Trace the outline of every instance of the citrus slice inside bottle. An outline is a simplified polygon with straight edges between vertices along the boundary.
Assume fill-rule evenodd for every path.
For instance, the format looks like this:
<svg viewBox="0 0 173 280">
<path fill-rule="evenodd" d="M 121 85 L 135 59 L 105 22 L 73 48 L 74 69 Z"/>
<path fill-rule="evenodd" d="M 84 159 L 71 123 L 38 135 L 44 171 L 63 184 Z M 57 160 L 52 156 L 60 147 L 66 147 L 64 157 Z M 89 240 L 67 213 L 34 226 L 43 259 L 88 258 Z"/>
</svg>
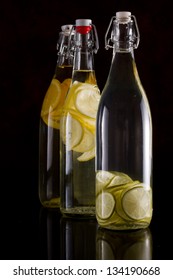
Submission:
<svg viewBox="0 0 173 280">
<path fill-rule="evenodd" d="M 114 172 L 114 176 L 110 183 L 108 187 L 117 186 L 123 185 L 129 183 L 133 181 L 127 174 L 120 172 Z"/>
<path fill-rule="evenodd" d="M 49 113 L 55 109 L 55 108 L 58 104 L 60 99 L 61 91 L 61 84 L 57 79 L 53 78 L 50 85 L 48 89 L 45 97 L 43 103 L 41 112 L 41 116 L 47 115 Z"/>
<path fill-rule="evenodd" d="M 106 188 L 106 189 L 111 188 L 117 190 L 127 187 L 127 184 L 133 182 L 133 180 L 126 174 L 121 172 L 111 171 L 113 172 L 108 171 L 100 170 L 102 171 L 98 171 L 96 177 L 96 194 L 102 190 Z"/>
<path fill-rule="evenodd" d="M 136 187 L 132 189 L 127 191 L 123 196 L 122 199 L 122 207 L 127 216 L 131 218 L 131 219 L 138 220 L 144 219 L 148 214 L 151 206 L 151 196 L 149 191 L 142 187 Z"/>
<path fill-rule="evenodd" d="M 93 85 L 84 83 L 85 84 L 80 85 L 79 89 L 76 96 L 75 105 L 78 111 L 83 114 L 87 116 L 92 118 L 96 118 L 97 111 L 98 107 L 98 104 L 100 99 L 100 95 L 97 87 Z"/>
<path fill-rule="evenodd" d="M 71 78 L 69 78 L 65 79 L 62 83 L 62 85 L 63 85 L 66 92 L 67 92 L 70 86 L 71 82 Z"/>
<path fill-rule="evenodd" d="M 54 128 L 59 129 L 60 125 L 60 117 L 62 113 L 62 109 L 66 96 L 71 80 L 72 79 L 65 79 L 61 84 L 57 79 L 53 78 L 49 87 L 42 105 L 41 116 L 45 123 L 49 126 Z"/>
<path fill-rule="evenodd" d="M 103 192 L 99 194 L 96 199 L 96 212 L 99 218 L 104 219 L 102 220 L 110 218 L 112 214 L 114 211 L 115 205 L 115 201 L 113 195 L 108 192 Z"/>
<path fill-rule="evenodd" d="M 95 157 L 95 130 L 96 114 L 100 97 L 99 91 L 97 86 L 87 83 L 78 82 L 74 82 L 71 86 L 63 109 L 63 115 L 66 116 L 69 114 L 73 115 L 73 117 L 79 124 L 75 123 L 75 125 L 71 126 L 71 130 L 70 130 L 67 124 L 65 129 L 69 134 L 73 134 L 72 138 L 73 138 L 72 144 L 68 145 L 68 151 L 71 146 L 71 149 L 76 152 L 82 153 L 78 158 L 77 156 L 78 161 L 87 161 Z M 64 142 L 67 146 L 67 141 L 65 140 L 66 136 L 63 136 Z M 71 131 L 76 129 L 76 132 Z M 79 136 L 77 135 L 79 132 Z"/>
<path fill-rule="evenodd" d="M 97 194 L 102 190 L 110 183 L 111 179 L 115 178 L 114 177 L 114 174 L 110 172 L 102 170 L 100 171 L 98 171 L 96 175 L 96 194 Z"/>
<path fill-rule="evenodd" d="M 66 115 L 68 116 L 64 116 L 61 120 L 61 136 L 63 141 L 66 146 L 66 148 L 68 151 L 73 149 L 75 146 L 79 144 L 83 136 L 83 129 L 79 121 L 76 119 L 70 114 Z"/>
<path fill-rule="evenodd" d="M 77 158 L 79 162 L 80 160 L 80 162 L 84 161 L 82 162 L 87 161 L 93 159 L 95 156 L 95 147 L 93 148 L 92 149 L 88 151 L 83 153 L 82 155 Z"/>
<path fill-rule="evenodd" d="M 95 144 L 95 141 L 94 134 L 84 127 L 83 128 L 83 136 L 79 144 L 72 149 L 77 152 L 83 153 L 93 148 Z"/>
</svg>

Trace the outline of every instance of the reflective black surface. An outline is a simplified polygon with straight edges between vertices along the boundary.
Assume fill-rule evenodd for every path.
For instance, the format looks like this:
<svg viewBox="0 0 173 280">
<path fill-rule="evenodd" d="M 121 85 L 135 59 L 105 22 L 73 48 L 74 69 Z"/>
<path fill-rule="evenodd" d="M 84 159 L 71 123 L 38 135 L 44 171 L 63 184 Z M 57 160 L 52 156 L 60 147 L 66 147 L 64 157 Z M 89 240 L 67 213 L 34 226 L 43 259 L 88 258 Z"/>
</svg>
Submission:
<svg viewBox="0 0 173 280">
<path fill-rule="evenodd" d="M 40 236 L 41 237 L 39 245 L 41 250 L 41 257 L 45 259 L 82 260 L 124 260 L 137 260 L 171 259 L 173 258 L 172 247 L 170 240 L 166 238 L 166 231 L 160 230 L 159 225 L 154 224 L 154 218 L 149 228 L 140 230 L 130 231 L 112 231 L 99 227 L 95 219 L 74 219 L 62 217 L 59 211 L 49 210 L 40 208 L 39 226 Z"/>
<path fill-rule="evenodd" d="M 0 214 L 0 244 L 1 248 L 0 253 L 0 259 L 16 259 L 63 260 L 92 260 L 112 259 L 116 260 L 133 259 L 143 259 L 152 260 L 173 259 L 173 251 L 171 221 L 165 214 L 169 208 L 163 203 L 163 208 L 159 209 L 160 201 L 164 200 L 164 195 L 161 200 L 157 199 L 154 204 L 154 215 L 149 229 L 130 231 L 112 231 L 100 228 L 95 219 L 74 219 L 63 217 L 59 210 L 46 209 L 41 206 L 37 197 L 37 178 L 36 173 L 32 180 L 27 179 L 24 184 L 25 175 L 22 181 L 18 181 L 18 190 L 16 184 L 9 197 L 4 187 L 3 197 L 9 198 L 1 204 L 2 208 Z M 8 177 L 8 183 L 13 183 L 14 176 Z M 21 193 L 23 187 L 21 200 L 17 200 L 17 194 Z"/>
<path fill-rule="evenodd" d="M 83 260 L 88 259 L 140 259 L 145 258 L 157 260 L 173 259 L 172 224 L 172 184 L 170 181 L 171 175 L 171 171 L 167 170 L 167 165 L 165 165 L 165 169 L 161 170 L 154 169 L 153 180 L 153 216 L 152 221 L 148 230 L 129 232 L 114 232 L 99 228 L 95 219 L 89 220 L 65 219 L 58 210 L 54 210 L 44 209 L 41 205 L 38 198 L 38 169 L 24 166 L 21 163 L 15 167 L 7 169 L 1 169 L 2 175 L 0 194 L 1 199 L 0 208 L 0 259 L 37 259 L 41 260 L 54 259 L 61 259 L 65 260 L 72 259 L 79 259 Z"/>
<path fill-rule="evenodd" d="M 153 215 L 153 219 L 148 229 L 132 231 L 112 231 L 100 228 L 95 219 L 72 219 L 63 217 L 59 210 L 51 210 L 43 208 L 37 200 L 22 202 L 16 206 L 15 199 L 11 204 L 11 208 L 3 207 L 1 213 L 1 237 L 0 241 L 1 245 L 0 255 L 0 259 L 18 259 L 63 260 L 96 260 L 113 259 L 117 260 L 132 259 L 146 259 L 150 260 L 159 259 L 173 259 L 172 231 L 169 223 L 166 228 L 163 224 L 164 219 L 158 217 L 157 212 Z M 25 184 L 25 187 L 29 185 Z"/>
</svg>

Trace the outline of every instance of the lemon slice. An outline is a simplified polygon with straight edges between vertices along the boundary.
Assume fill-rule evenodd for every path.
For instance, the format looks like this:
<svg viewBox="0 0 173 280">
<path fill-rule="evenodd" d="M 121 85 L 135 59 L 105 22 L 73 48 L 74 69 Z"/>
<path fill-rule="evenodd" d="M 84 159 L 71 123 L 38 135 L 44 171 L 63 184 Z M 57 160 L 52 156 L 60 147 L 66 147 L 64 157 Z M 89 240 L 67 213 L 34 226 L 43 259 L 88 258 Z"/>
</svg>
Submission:
<svg viewBox="0 0 173 280">
<path fill-rule="evenodd" d="M 79 121 L 74 118 L 71 114 L 67 114 L 67 116 L 63 116 L 61 119 L 60 124 L 60 129 L 61 137 L 63 142 L 66 146 L 66 148 L 68 151 L 73 149 L 75 146 L 79 144 L 83 136 L 83 129 Z"/>
<path fill-rule="evenodd" d="M 92 149 L 93 147 L 94 149 L 95 143 L 95 139 L 94 134 L 84 127 L 83 130 L 84 131 L 83 136 L 81 141 L 78 145 L 73 148 L 74 151 L 82 153 L 87 152 L 87 151 Z"/>
<path fill-rule="evenodd" d="M 107 192 L 103 192 L 99 194 L 96 199 L 96 214 L 97 214 L 99 218 L 104 219 L 102 220 L 110 218 L 114 211 L 115 205 L 115 201 L 113 195 Z"/>
<path fill-rule="evenodd" d="M 96 175 L 96 194 L 97 194 L 107 186 L 107 185 L 112 181 L 110 180 L 114 178 L 114 174 L 110 172 L 102 170 L 100 171 L 98 171 Z"/>
<path fill-rule="evenodd" d="M 82 83 L 75 81 L 70 87 L 63 108 L 63 115 L 66 116 L 69 114 L 72 115 L 75 120 L 73 125 L 70 130 L 66 120 L 62 128 L 62 138 L 64 142 L 68 146 L 67 149 L 69 150 L 71 149 L 76 152 L 82 153 L 77 159 L 82 162 L 83 161 L 87 161 L 95 157 L 95 131 L 96 119 L 95 119 L 98 106 L 98 102 L 100 98 L 99 90 L 96 86 L 88 83 Z M 72 140 L 67 141 L 67 133 L 72 136 Z M 77 129 L 76 133 L 73 129 Z M 99 97 L 94 97 L 95 95 Z"/>
<path fill-rule="evenodd" d="M 68 90 L 70 86 L 72 79 L 70 78 L 65 79 L 62 83 L 62 86 L 63 84 L 66 88 L 66 90 Z"/>
<path fill-rule="evenodd" d="M 42 117 L 42 118 L 47 125 L 47 126 L 57 129 L 61 128 L 60 127 L 60 118 L 56 117 L 54 118 L 53 116 L 52 118 L 50 114 L 47 115 Z"/>
<path fill-rule="evenodd" d="M 82 155 L 77 158 L 78 160 L 78 161 L 82 162 L 90 160 L 94 158 L 95 156 L 95 146 L 94 148 L 88 151 L 83 153 Z"/>
<path fill-rule="evenodd" d="M 77 90 L 77 94 L 75 102 L 76 109 L 81 113 L 87 116 L 92 118 L 96 118 L 97 111 L 100 98 L 99 90 L 97 87 L 97 86 L 86 83 L 80 83 L 79 87 Z"/>
<path fill-rule="evenodd" d="M 65 101 L 66 95 L 68 91 L 69 87 L 69 82 L 70 84 L 71 79 L 66 79 L 66 81 L 65 79 L 61 85 L 60 84 L 61 90 L 61 95 L 58 103 L 54 109 L 54 110 L 50 112 L 50 116 L 55 119 L 59 118 L 57 119 L 59 119 L 61 115 L 63 106 Z"/>
<path fill-rule="evenodd" d="M 144 219 L 150 211 L 149 211 L 151 207 L 151 196 L 150 191 L 147 190 L 143 187 L 137 187 L 135 186 L 134 188 L 125 192 L 122 198 L 122 207 L 127 216 L 131 218 L 131 219 L 138 220 Z"/>
<path fill-rule="evenodd" d="M 69 86 L 71 81 L 71 79 L 65 79 L 62 84 L 56 79 L 52 79 L 52 80 L 47 92 L 44 100 L 43 103 L 41 114 L 41 116 L 44 121 L 48 126 L 58 129 L 60 128 L 60 117 L 62 113 L 62 108 L 64 104 L 65 98 L 68 91 Z"/>
<path fill-rule="evenodd" d="M 76 111 L 76 108 L 74 102 L 75 104 L 75 100 L 77 93 L 81 91 L 82 89 L 82 85 L 84 84 L 76 81 L 72 83 L 69 89 L 65 104 L 64 106 L 65 110 L 70 111 L 68 110 L 72 110 Z"/>
<path fill-rule="evenodd" d="M 45 97 L 43 103 L 41 111 L 41 116 L 45 116 L 46 115 L 55 109 L 55 108 L 58 104 L 60 99 L 61 93 L 61 84 L 57 79 L 53 78 L 50 85 L 48 89 Z"/>
</svg>

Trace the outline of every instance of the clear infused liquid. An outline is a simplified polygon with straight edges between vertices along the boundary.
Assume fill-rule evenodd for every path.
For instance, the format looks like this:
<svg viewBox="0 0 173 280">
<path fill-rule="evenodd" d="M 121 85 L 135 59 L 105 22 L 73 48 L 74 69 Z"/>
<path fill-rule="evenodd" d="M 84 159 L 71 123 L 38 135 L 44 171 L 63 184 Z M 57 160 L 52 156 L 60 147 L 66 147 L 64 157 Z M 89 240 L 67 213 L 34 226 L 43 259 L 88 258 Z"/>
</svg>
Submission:
<svg viewBox="0 0 173 280">
<path fill-rule="evenodd" d="M 68 88 L 66 81 L 70 82 L 72 70 L 72 66 L 57 66 L 55 75 L 54 79 L 58 80 L 58 85 L 65 82 L 66 84 L 63 88 L 66 92 L 61 93 L 57 92 L 60 96 L 58 105 L 52 110 L 53 103 L 55 99 L 52 96 L 52 92 L 47 92 L 50 96 L 47 97 L 48 102 L 44 106 L 44 112 L 42 106 L 42 110 L 40 118 L 39 143 L 39 197 L 41 202 L 44 207 L 56 208 L 60 208 L 60 132 L 59 125 L 60 115 L 65 98 Z"/>
<path fill-rule="evenodd" d="M 95 216 L 95 158 L 85 162 L 80 162 L 76 159 L 82 154 L 76 152 L 70 151 L 66 151 L 65 147 L 63 144 L 62 151 L 64 150 L 64 157 L 62 162 L 66 162 L 66 170 L 63 169 L 64 163 L 62 163 L 62 170 L 63 168 L 62 176 L 63 176 L 62 181 L 63 185 L 64 185 L 61 196 L 61 210 L 64 214 L 68 215 L 79 216 Z"/>
<path fill-rule="evenodd" d="M 68 97 L 65 104 L 63 115 L 64 121 L 62 130 L 61 149 L 61 204 L 61 210 L 65 215 L 82 216 L 95 216 L 95 131 L 96 113 L 98 102 L 97 98 L 101 96 L 96 84 L 95 73 L 92 71 L 76 71 L 73 76 L 74 86 L 69 90 Z M 91 100 L 94 105 L 93 108 L 88 108 Z M 80 103 L 81 99 L 84 102 Z M 97 97 L 95 101 L 95 96 Z"/>
<path fill-rule="evenodd" d="M 122 196 L 125 194 L 124 187 L 128 185 L 121 183 L 121 174 L 120 177 L 120 182 L 113 185 L 107 190 L 105 185 L 101 191 L 103 193 L 108 191 L 110 195 L 105 196 L 105 204 L 107 199 L 112 201 L 113 212 L 109 218 L 101 219 L 97 216 L 99 224 L 106 228 L 116 229 L 129 229 L 134 228 L 147 227 L 150 222 L 152 213 L 150 207 L 152 203 L 151 184 L 151 171 L 152 157 L 151 153 L 152 147 L 151 139 L 152 135 L 151 118 L 148 102 L 140 82 L 134 62 L 130 53 L 117 53 L 115 61 L 113 62 L 112 69 L 102 94 L 98 111 L 97 130 L 97 157 L 96 161 L 97 167 L 97 171 L 118 172 L 122 173 L 130 177 L 132 181 L 138 183 L 138 187 L 143 188 L 144 192 L 140 190 L 131 192 L 129 196 L 132 199 L 133 207 L 135 207 L 135 195 L 139 195 L 140 200 L 146 198 L 148 205 L 149 211 L 138 220 L 134 218 L 129 218 L 125 215 L 117 215 L 117 207 L 122 208 Z M 104 174 L 102 178 L 104 186 L 106 179 Z M 102 198 L 102 206 L 98 203 L 97 207 L 104 207 Z M 149 190 L 149 195 L 144 193 Z M 136 207 L 140 207 L 139 203 Z M 129 197 L 127 196 L 124 202 Z M 132 214 L 132 217 L 136 216 Z"/>
<path fill-rule="evenodd" d="M 40 123 L 40 132 L 41 136 L 40 143 L 40 159 L 39 170 L 40 168 L 39 175 L 39 192 L 40 200 L 43 206 L 46 207 L 57 207 L 60 203 L 60 160 L 59 151 L 60 153 L 59 144 L 59 139 L 60 135 L 59 130 L 46 125 L 44 121 L 41 118 Z"/>
</svg>

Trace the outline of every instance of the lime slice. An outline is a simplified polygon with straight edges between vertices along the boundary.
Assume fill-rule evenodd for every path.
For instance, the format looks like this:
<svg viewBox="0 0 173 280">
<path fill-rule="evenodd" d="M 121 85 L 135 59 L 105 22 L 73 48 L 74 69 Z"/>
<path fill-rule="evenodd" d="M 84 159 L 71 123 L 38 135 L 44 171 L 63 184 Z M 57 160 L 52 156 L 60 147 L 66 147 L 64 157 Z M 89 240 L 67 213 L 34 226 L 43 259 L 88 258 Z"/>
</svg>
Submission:
<svg viewBox="0 0 173 280">
<path fill-rule="evenodd" d="M 83 130 L 84 131 L 83 136 L 81 141 L 78 145 L 73 148 L 74 151 L 78 152 L 83 153 L 89 150 L 90 150 L 95 147 L 95 139 L 94 134 L 84 127 Z"/>
<path fill-rule="evenodd" d="M 131 219 L 138 220 L 144 219 L 150 211 L 149 211 L 151 207 L 151 196 L 150 191 L 146 190 L 145 188 L 140 186 L 138 187 L 135 186 L 134 188 L 125 192 L 122 198 L 122 207 L 127 216 L 131 218 Z"/>
<path fill-rule="evenodd" d="M 102 220 L 104 219 L 99 218 L 98 214 L 97 216 L 97 220 L 100 225 L 104 227 L 106 227 L 111 229 L 112 227 L 112 229 L 116 227 L 119 228 L 119 226 L 124 224 L 124 220 L 118 215 L 116 211 L 113 211 L 113 212 L 110 218 L 106 219 Z"/>
<path fill-rule="evenodd" d="M 80 83 L 79 88 L 78 87 L 76 94 L 77 92 L 75 103 L 76 109 L 81 113 L 87 116 L 92 118 L 96 118 L 96 117 L 98 106 L 100 99 L 100 93 L 98 88 L 97 87 L 97 86 L 86 83 Z"/>
<path fill-rule="evenodd" d="M 41 116 L 45 116 L 46 115 L 55 109 L 55 108 L 58 104 L 60 99 L 61 93 L 61 84 L 58 80 L 53 78 L 50 85 L 48 89 L 45 97 L 43 103 L 41 112 Z"/>
<path fill-rule="evenodd" d="M 123 185 L 134 181 L 126 174 L 121 172 L 114 172 L 114 176 L 109 185 L 108 186 L 108 187 L 117 186 Z"/>
<path fill-rule="evenodd" d="M 67 114 L 69 115 L 62 117 L 60 124 L 61 137 L 63 142 L 66 146 L 66 148 L 68 151 L 73 149 L 75 146 L 79 144 L 83 136 L 83 129 L 79 121 L 74 118 L 71 114 Z"/>
<path fill-rule="evenodd" d="M 119 216 L 126 220 L 132 220 L 124 211 L 123 207 L 122 206 L 122 198 L 126 192 L 130 190 L 135 188 L 136 187 L 142 187 L 141 183 L 138 181 L 134 181 L 127 184 L 119 186 L 119 187 L 117 186 L 111 190 L 112 189 L 108 190 L 115 196 L 116 202 L 116 210 Z"/>
<path fill-rule="evenodd" d="M 102 190 L 110 183 L 111 179 L 115 178 L 114 177 L 114 174 L 110 172 L 102 170 L 100 171 L 98 171 L 96 175 L 96 194 L 97 194 Z"/>
<path fill-rule="evenodd" d="M 88 151 L 83 153 L 82 155 L 77 158 L 79 160 L 77 161 L 83 162 L 93 159 L 95 156 L 95 147 L 93 148 L 92 149 Z"/>
<path fill-rule="evenodd" d="M 115 201 L 113 195 L 107 192 L 103 192 L 99 194 L 96 199 L 96 213 L 100 219 L 106 219 L 110 218 L 114 211 L 115 205 Z"/>
</svg>

